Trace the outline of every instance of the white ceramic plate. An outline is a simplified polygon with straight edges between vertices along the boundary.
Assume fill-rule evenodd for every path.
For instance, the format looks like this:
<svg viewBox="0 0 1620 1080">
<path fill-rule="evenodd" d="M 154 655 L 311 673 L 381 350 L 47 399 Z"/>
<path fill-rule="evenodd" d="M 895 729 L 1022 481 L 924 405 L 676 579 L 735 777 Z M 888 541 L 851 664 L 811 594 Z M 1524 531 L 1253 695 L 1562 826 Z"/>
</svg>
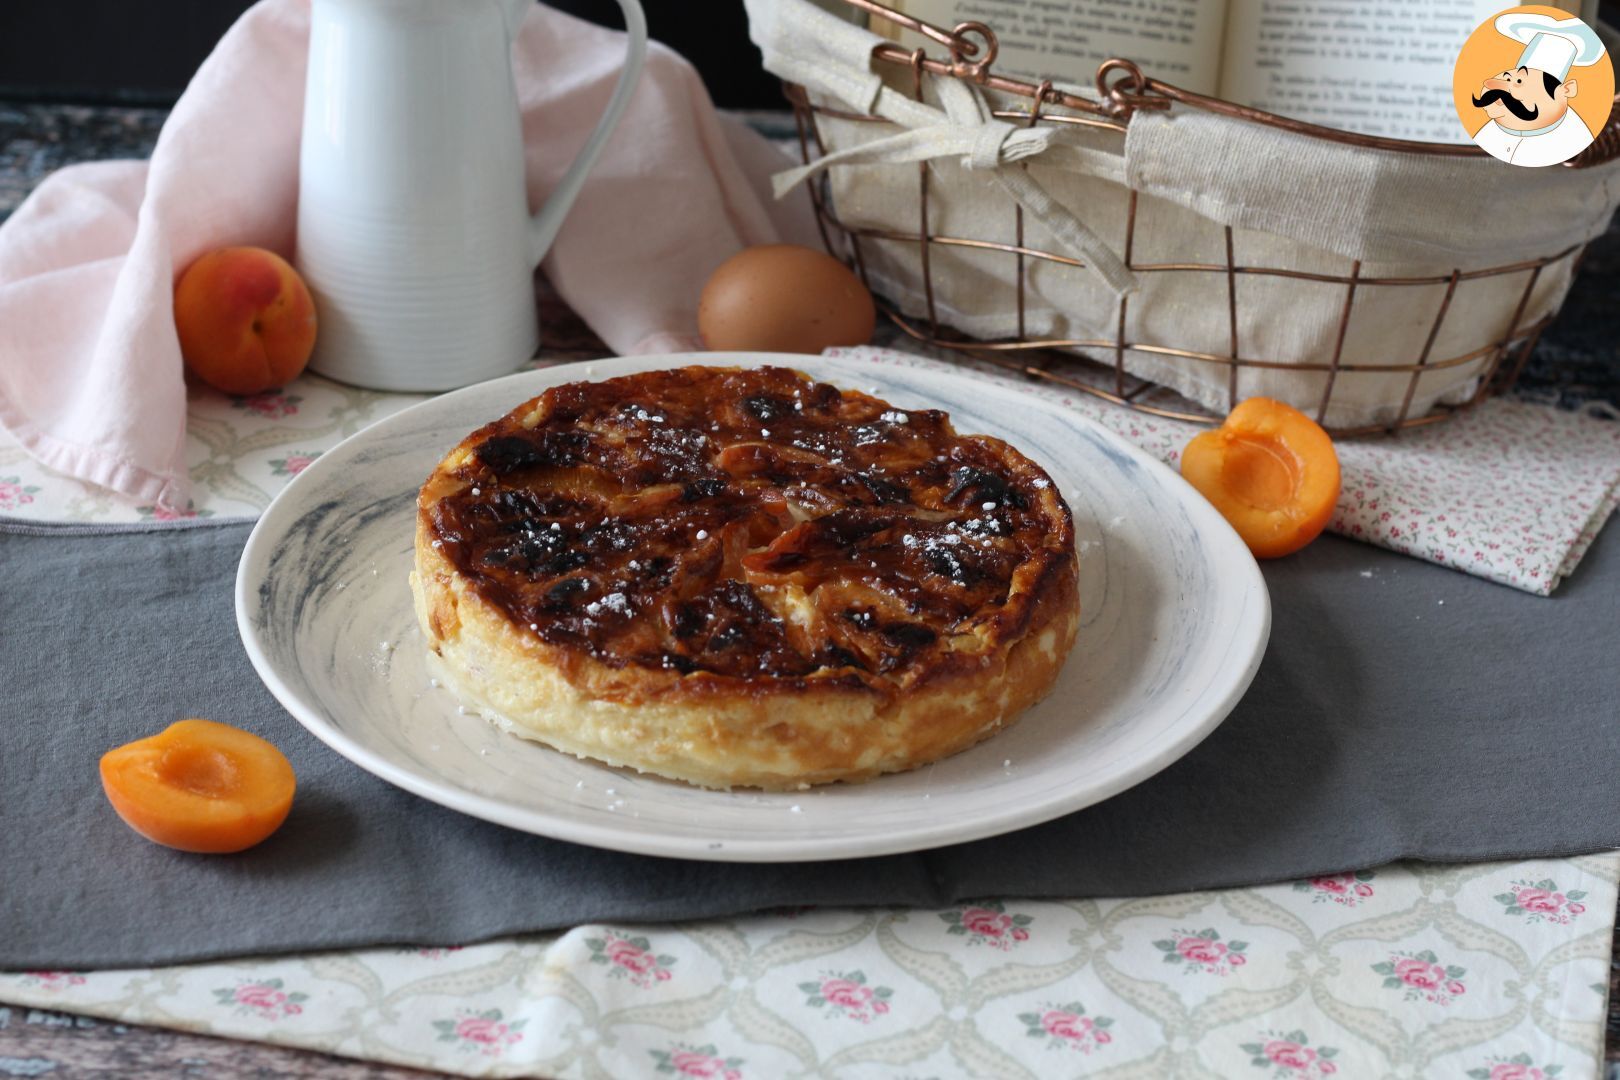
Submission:
<svg viewBox="0 0 1620 1080">
<path fill-rule="evenodd" d="M 1243 543 L 1221 517 L 1171 470 L 1068 409 L 937 365 L 901 368 L 856 359 L 700 354 L 607 360 L 522 373 L 448 394 L 382 420 L 324 454 L 292 482 L 264 513 L 243 551 L 235 592 L 239 630 L 255 668 L 279 701 L 324 743 L 373 774 L 447 807 L 522 830 L 611 849 L 709 860 L 790 861 L 872 856 L 976 839 L 1043 822 L 1110 797 L 1165 768 L 1213 730 L 1246 690 L 1258 666 L 1269 632 L 1269 598 L 1259 570 Z M 709 791 L 600 766 L 506 735 L 430 684 L 408 587 L 416 490 L 445 452 L 472 430 L 554 384 L 692 363 L 745 364 L 788 364 L 839 385 L 871 390 L 902 407 L 946 408 L 958 430 L 1002 436 L 1050 470 L 1073 511 L 1081 553 L 1082 628 L 1054 692 L 1010 729 L 960 755 L 910 773 L 791 794 Z"/>
</svg>

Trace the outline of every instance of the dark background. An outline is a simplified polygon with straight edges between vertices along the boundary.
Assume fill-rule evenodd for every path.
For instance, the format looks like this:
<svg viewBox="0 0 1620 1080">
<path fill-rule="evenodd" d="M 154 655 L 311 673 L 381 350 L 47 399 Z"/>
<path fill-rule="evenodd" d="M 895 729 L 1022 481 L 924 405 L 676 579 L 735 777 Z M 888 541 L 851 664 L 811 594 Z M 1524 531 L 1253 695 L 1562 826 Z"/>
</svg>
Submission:
<svg viewBox="0 0 1620 1080">
<path fill-rule="evenodd" d="M 0 0 L 0 98 L 12 100 L 171 105 L 224 31 L 251 5 L 250 0 Z M 778 81 L 763 71 L 759 54 L 747 38 L 747 23 L 741 0 L 643 0 L 651 35 L 695 62 L 718 105 L 733 108 L 786 108 Z M 552 6 L 610 26 L 623 27 L 615 0 L 552 0 Z"/>
<path fill-rule="evenodd" d="M 0 100 L 168 105 L 174 101 L 204 57 L 251 0 L 0 0 Z M 721 107 L 755 109 L 785 107 L 778 82 L 762 70 L 758 53 L 749 40 L 742 0 L 643 0 L 652 36 L 689 58 L 703 75 L 713 98 Z M 549 0 L 552 6 L 609 26 L 623 27 L 614 0 Z M 1611 25 L 1620 26 L 1620 0 L 1602 0 L 1602 17 Z"/>
<path fill-rule="evenodd" d="M 251 0 L 0 0 L 0 100 L 169 105 L 174 101 L 204 57 Z M 716 103 L 723 107 L 750 109 L 785 108 L 778 81 L 763 71 L 758 53 L 749 40 L 742 0 L 643 0 L 652 35 L 691 60 L 702 74 Z M 548 0 L 552 6 L 606 25 L 623 27 L 615 0 Z M 1620 26 L 1620 0 L 1602 0 L 1602 16 L 1611 26 Z"/>
</svg>

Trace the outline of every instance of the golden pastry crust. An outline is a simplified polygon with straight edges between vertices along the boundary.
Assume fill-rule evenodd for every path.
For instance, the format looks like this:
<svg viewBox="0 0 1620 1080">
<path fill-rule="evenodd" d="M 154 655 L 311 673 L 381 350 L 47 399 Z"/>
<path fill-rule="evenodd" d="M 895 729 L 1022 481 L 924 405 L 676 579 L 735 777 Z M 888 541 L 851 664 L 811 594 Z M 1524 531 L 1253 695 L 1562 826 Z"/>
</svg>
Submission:
<svg viewBox="0 0 1620 1080">
<path fill-rule="evenodd" d="M 814 382 L 791 370 L 689 367 L 553 388 L 469 436 L 442 461 L 419 493 L 412 586 L 419 620 L 445 679 L 464 699 L 519 734 L 581 756 L 710 787 L 796 788 L 908 769 L 949 756 L 993 734 L 1049 691 L 1073 642 L 1080 616 L 1071 514 L 1044 470 L 998 439 L 957 435 L 938 410 L 899 410 L 871 396 Z"/>
</svg>

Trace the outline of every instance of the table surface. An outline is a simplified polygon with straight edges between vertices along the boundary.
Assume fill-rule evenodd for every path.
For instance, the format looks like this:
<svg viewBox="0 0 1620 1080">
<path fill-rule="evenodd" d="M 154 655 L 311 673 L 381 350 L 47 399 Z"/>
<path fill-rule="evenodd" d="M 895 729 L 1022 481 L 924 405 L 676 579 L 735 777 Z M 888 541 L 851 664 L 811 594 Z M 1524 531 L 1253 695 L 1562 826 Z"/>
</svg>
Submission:
<svg viewBox="0 0 1620 1080">
<path fill-rule="evenodd" d="M 0 1072 L 29 1076 L 59 1075 L 140 1078 L 251 1075 L 261 1077 L 320 1077 L 335 1080 L 402 1080 L 431 1074 L 409 1069 L 347 1060 L 312 1052 L 123 1024 L 39 1010 L 0 1006 Z M 1620 410 L 1620 342 L 1605 311 L 1620 299 L 1620 220 L 1607 235 L 1591 245 L 1561 317 L 1541 339 L 1521 379 L 1520 394 L 1571 408 L 1597 401 Z M 0 222 L 52 170 L 77 161 L 148 156 L 166 114 L 162 109 L 0 103 Z M 607 354 L 607 348 L 541 281 L 537 281 L 547 358 L 584 359 Z M 1620 1080 L 1620 934 L 1617 930 L 1615 959 L 1611 963 L 1606 1055 L 1610 1065 L 1609 1080 Z M 791 123 L 785 113 L 749 118 L 769 134 L 786 134 Z"/>
</svg>

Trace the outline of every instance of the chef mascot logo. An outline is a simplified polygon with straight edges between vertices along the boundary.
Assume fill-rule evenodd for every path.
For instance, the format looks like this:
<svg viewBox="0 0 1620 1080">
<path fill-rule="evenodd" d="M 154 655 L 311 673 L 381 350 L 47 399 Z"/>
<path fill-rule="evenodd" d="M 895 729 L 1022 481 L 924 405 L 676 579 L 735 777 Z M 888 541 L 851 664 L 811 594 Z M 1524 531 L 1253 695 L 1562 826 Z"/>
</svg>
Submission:
<svg viewBox="0 0 1620 1080">
<path fill-rule="evenodd" d="M 1608 119 L 1614 97 L 1614 72 L 1603 42 L 1588 24 L 1554 8 L 1517 6 L 1481 23 L 1463 47 L 1454 73 L 1454 92 L 1459 116 L 1472 141 L 1498 159 L 1517 166 L 1544 167 L 1568 161 L 1589 146 Z"/>
</svg>

